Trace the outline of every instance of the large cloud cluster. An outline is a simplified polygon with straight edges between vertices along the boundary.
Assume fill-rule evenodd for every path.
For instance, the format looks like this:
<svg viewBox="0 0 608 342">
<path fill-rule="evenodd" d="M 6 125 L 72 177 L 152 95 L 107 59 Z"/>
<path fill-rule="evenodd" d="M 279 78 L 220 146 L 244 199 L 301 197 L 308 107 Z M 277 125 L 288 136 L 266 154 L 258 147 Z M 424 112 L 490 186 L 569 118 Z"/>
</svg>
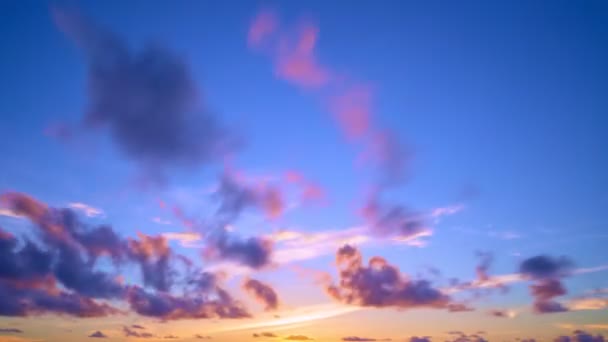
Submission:
<svg viewBox="0 0 608 342">
<path fill-rule="evenodd" d="M 339 281 L 337 285 L 331 285 L 326 289 L 332 297 L 344 303 L 363 306 L 408 308 L 419 307 L 447 308 L 450 303 L 450 298 L 439 290 L 433 287 L 429 281 L 421 279 L 410 279 L 381 257 L 374 257 L 369 260 L 368 265 L 364 265 L 361 253 L 354 246 L 346 245 L 337 251 L 336 260 L 339 267 Z"/>
<path fill-rule="evenodd" d="M 166 319 L 197 318 L 238 318 L 251 316 L 244 307 L 220 286 L 217 276 L 196 270 L 189 272 L 187 279 L 177 279 L 177 265 L 186 258 L 173 253 L 164 237 L 140 234 L 138 239 L 122 239 L 108 226 L 88 227 L 82 223 L 74 212 L 69 209 L 53 208 L 25 194 L 10 192 L 0 196 L 3 205 L 17 215 L 29 219 L 35 228 L 35 239 L 18 238 L 0 228 L 0 299 L 3 304 L 0 308 L 0 316 L 24 316 L 51 312 L 82 317 L 94 317 L 120 313 L 118 309 L 108 304 L 107 300 L 125 301 L 130 309 L 141 315 Z M 139 265 L 143 286 L 125 283 L 115 274 L 98 269 L 99 257 L 108 257 L 116 266 Z M 178 280 L 184 287 L 183 295 L 175 296 L 173 290 Z"/>
</svg>

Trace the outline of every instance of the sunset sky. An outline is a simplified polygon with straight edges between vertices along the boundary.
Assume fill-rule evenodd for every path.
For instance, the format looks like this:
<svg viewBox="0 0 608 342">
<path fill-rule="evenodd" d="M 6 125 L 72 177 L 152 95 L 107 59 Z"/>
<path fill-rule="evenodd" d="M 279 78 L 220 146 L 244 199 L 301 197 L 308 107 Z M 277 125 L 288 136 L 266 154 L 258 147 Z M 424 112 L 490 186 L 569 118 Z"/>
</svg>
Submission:
<svg viewBox="0 0 608 342">
<path fill-rule="evenodd" d="M 0 341 L 172 341 L 346 341 L 463 342 L 514 341 L 603 342 L 608 333 L 608 59 L 608 1 L 409 1 L 405 0 L 265 1 L 68 1 L 0 0 Z"/>
</svg>

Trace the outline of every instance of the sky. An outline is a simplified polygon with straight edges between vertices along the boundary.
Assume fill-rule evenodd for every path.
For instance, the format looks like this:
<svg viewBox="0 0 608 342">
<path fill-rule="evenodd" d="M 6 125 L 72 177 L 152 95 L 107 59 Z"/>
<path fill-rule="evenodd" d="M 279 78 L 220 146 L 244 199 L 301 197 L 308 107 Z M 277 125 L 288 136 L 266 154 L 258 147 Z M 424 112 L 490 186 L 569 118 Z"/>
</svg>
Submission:
<svg viewBox="0 0 608 342">
<path fill-rule="evenodd" d="M 0 119 L 0 341 L 201 341 L 358 341 L 457 342 L 516 341 L 601 342 L 608 334 L 608 238 L 605 215 L 608 204 L 608 117 L 608 3 L 604 1 L 186 1 L 7 1 L 0 2 Z"/>
</svg>

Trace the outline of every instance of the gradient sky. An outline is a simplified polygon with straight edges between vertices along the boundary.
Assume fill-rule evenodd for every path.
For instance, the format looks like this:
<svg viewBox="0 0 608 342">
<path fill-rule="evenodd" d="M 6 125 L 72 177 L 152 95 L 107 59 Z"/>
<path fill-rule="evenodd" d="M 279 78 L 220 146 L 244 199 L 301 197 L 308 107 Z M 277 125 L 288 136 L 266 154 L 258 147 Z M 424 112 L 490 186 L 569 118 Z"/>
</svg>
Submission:
<svg viewBox="0 0 608 342">
<path fill-rule="evenodd" d="M 590 334 L 608 334 L 608 234 L 604 217 L 608 207 L 608 2 L 600 1 L 62 1 L 0 1 L 0 94 L 0 238 L 0 341 L 84 341 L 97 331 L 109 341 L 140 340 L 125 330 L 152 334 L 147 340 L 197 340 L 196 334 L 218 341 L 277 341 L 281 340 L 352 341 L 513 341 L 524 337 L 546 342 L 580 329 Z M 181 291 L 185 268 L 178 255 L 188 259 L 199 272 L 207 272 L 249 313 L 247 318 L 214 317 L 196 318 L 137 312 L 130 295 L 135 289 L 153 295 L 192 299 Z M 24 257 L 13 258 L 31 240 L 59 264 L 64 246 L 73 246 L 89 267 L 124 287 L 118 298 L 96 297 L 64 281 L 51 264 L 47 275 L 56 282 L 53 289 L 40 289 L 40 274 L 31 277 Z M 119 262 L 102 253 L 98 255 L 61 222 L 61 242 L 52 238 L 50 215 L 61 208 L 70 208 L 85 231 L 107 224 L 122 242 Z M 364 262 L 377 255 L 389 264 L 356 268 L 370 278 L 352 286 L 392 293 L 378 304 L 360 292 L 351 300 L 329 296 L 328 288 L 339 283 L 339 257 L 347 258 L 344 244 L 355 247 Z M 32 302 L 34 289 L 56 299 L 58 290 L 121 309 L 122 313 L 82 317 Z M 144 281 L 134 246 L 140 243 L 151 260 L 169 252 L 168 265 L 153 264 L 173 280 L 167 289 Z M 245 289 L 244 281 L 255 278 L 279 299 L 276 303 Z M 2 307 L 10 299 L 38 307 L 17 313 Z M 401 270 L 399 280 L 386 286 L 384 269 Z M 538 294 L 550 284 L 562 289 L 548 295 Z M 43 218 L 31 213 L 33 208 L 45 208 Z M 164 248 L 148 247 L 156 236 Z M 399 291 L 420 285 L 425 291 Z M 450 313 L 456 303 L 467 310 Z"/>
</svg>

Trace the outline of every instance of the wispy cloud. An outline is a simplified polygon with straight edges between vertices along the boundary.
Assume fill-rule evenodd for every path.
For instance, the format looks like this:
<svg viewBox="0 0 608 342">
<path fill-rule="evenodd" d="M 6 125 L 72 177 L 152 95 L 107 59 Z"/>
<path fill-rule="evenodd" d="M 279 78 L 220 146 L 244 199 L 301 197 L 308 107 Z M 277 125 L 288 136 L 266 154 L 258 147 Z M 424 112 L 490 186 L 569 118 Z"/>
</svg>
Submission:
<svg viewBox="0 0 608 342">
<path fill-rule="evenodd" d="M 73 202 L 68 204 L 68 208 L 69 207 L 76 210 L 81 212 L 87 216 L 88 217 L 96 217 L 103 216 L 105 215 L 103 210 L 87 204 L 79 202 Z"/>
</svg>

